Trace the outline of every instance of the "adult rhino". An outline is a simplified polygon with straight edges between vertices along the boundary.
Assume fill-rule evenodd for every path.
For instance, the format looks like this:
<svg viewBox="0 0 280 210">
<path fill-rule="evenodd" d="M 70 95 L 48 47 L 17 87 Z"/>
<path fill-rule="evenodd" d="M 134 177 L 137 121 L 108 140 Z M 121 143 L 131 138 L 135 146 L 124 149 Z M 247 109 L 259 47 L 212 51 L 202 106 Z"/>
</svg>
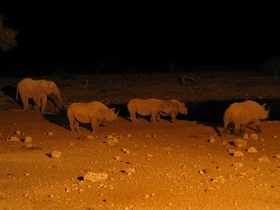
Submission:
<svg viewBox="0 0 280 210">
<path fill-rule="evenodd" d="M 236 135 L 240 135 L 244 133 L 245 129 L 245 126 L 252 123 L 256 125 L 257 132 L 261 132 L 260 125 L 261 120 L 267 119 L 269 116 L 269 112 L 270 110 L 265 108 L 267 104 L 260 105 L 260 104 L 256 102 L 251 100 L 246 100 L 248 101 L 240 102 L 236 102 L 231 104 L 226 110 L 223 117 L 224 125 L 224 129 L 223 133 L 228 133 L 230 124 L 234 124 L 234 132 Z"/>
<path fill-rule="evenodd" d="M 68 107 L 67 112 L 67 116 L 69 121 L 70 127 L 71 132 L 75 130 L 79 131 L 79 122 L 87 124 L 87 123 L 91 123 L 92 130 L 92 134 L 100 124 L 104 124 L 105 121 L 109 122 L 113 122 L 116 121 L 118 116 L 119 112 L 115 113 L 115 108 L 109 108 L 104 104 L 98 101 L 92 101 L 94 102 L 86 103 L 73 103 Z"/>
<path fill-rule="evenodd" d="M 174 99 L 170 99 L 172 100 L 168 100 L 173 104 L 172 109 L 170 113 L 161 112 L 160 111 L 158 116 L 157 117 L 159 120 L 161 114 L 161 116 L 170 116 L 171 118 L 171 122 L 175 122 L 177 120 L 176 118 L 178 114 L 179 113 L 183 115 L 187 115 L 188 113 L 188 107 L 186 107 L 185 103 L 178 101 L 180 100 Z"/>
<path fill-rule="evenodd" d="M 153 125 L 156 120 L 157 120 L 157 115 L 158 117 L 159 112 L 167 113 L 171 112 L 174 105 L 174 104 L 167 100 L 155 99 L 156 98 L 144 99 L 136 98 L 130 100 L 127 105 L 127 108 L 130 114 L 130 118 L 133 123 L 137 122 L 136 116 L 137 114 L 143 116 L 151 116 L 150 120 Z"/>
</svg>

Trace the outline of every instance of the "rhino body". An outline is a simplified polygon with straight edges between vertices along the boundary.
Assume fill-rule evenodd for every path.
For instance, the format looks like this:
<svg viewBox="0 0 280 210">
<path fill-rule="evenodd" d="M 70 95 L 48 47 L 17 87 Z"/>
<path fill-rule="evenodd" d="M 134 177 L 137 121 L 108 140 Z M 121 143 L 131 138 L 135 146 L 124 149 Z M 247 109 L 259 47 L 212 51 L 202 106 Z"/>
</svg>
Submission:
<svg viewBox="0 0 280 210">
<path fill-rule="evenodd" d="M 188 108 L 184 103 L 179 101 L 180 100 L 174 99 L 170 99 L 172 100 L 169 100 L 173 105 L 172 109 L 170 113 L 159 112 L 160 115 L 165 116 L 171 116 L 171 120 L 172 122 L 176 121 L 176 116 L 177 118 L 178 113 L 185 115 L 189 114 L 188 113 Z M 157 117 L 160 118 L 160 116 Z"/>
<path fill-rule="evenodd" d="M 150 120 L 153 125 L 155 122 L 159 113 L 160 112 L 167 113 L 171 113 L 173 106 L 173 105 L 170 101 L 166 100 L 156 99 L 153 98 L 149 99 L 143 99 L 135 98 L 137 99 L 132 99 L 128 102 L 127 107 L 130 114 L 130 118 L 133 123 L 135 123 L 137 121 L 136 116 L 137 114 L 143 116 L 147 116 L 151 115 L 151 116 Z"/>
<path fill-rule="evenodd" d="M 115 108 L 109 108 L 104 104 L 100 102 L 96 101 L 93 102 L 87 103 L 72 103 L 67 110 L 67 116 L 69 121 L 70 127 L 71 132 L 75 130 L 79 131 L 79 122 L 82 123 L 86 124 L 91 123 L 92 131 L 93 133 L 99 125 L 104 123 L 105 121 L 110 122 L 116 121 L 119 113 L 115 113 Z"/>
<path fill-rule="evenodd" d="M 257 132 L 261 132 L 260 125 L 261 120 L 267 119 L 269 115 L 269 110 L 266 110 L 265 105 L 267 104 L 261 105 L 257 102 L 250 100 L 248 100 L 244 102 L 236 102 L 230 105 L 226 110 L 223 117 L 224 125 L 224 133 L 228 133 L 230 124 L 234 124 L 234 133 L 237 135 L 243 134 L 245 130 L 245 126 L 252 123 L 256 125 Z"/>
</svg>

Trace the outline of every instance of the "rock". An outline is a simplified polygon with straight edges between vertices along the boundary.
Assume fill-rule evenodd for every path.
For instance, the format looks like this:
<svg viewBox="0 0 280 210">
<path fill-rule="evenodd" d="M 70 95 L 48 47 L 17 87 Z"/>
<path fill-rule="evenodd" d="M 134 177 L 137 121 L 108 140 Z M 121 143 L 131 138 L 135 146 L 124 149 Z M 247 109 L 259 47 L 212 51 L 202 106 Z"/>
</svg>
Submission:
<svg viewBox="0 0 280 210">
<path fill-rule="evenodd" d="M 61 156 L 61 152 L 56 150 L 52 152 L 51 151 L 51 155 L 50 153 L 51 157 L 55 158 L 59 158 Z"/>
<path fill-rule="evenodd" d="M 256 153 L 257 151 L 255 147 L 249 147 L 247 150 L 248 153 Z"/>
<path fill-rule="evenodd" d="M 24 140 L 24 143 L 31 143 L 32 142 L 32 138 L 30 136 L 26 136 Z"/>
<path fill-rule="evenodd" d="M 8 139 L 6 140 L 11 141 L 16 141 L 16 142 L 20 141 L 20 138 L 16 136 L 12 136 Z"/>
<path fill-rule="evenodd" d="M 245 141 L 241 139 L 235 139 L 234 141 L 234 145 L 239 148 L 242 148 L 247 147 L 247 141 Z"/>
<path fill-rule="evenodd" d="M 92 182 L 100 181 L 102 180 L 106 180 L 108 176 L 108 174 L 106 173 L 101 173 L 87 172 L 88 173 L 84 176 L 84 180 L 88 180 Z"/>
</svg>

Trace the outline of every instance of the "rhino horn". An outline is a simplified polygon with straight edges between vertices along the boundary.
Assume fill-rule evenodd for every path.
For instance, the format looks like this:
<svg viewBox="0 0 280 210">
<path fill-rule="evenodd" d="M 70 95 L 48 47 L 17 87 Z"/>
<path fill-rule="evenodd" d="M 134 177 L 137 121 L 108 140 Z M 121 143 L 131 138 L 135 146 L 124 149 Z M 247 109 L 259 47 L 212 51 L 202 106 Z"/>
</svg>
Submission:
<svg viewBox="0 0 280 210">
<path fill-rule="evenodd" d="M 119 112 L 119 107 L 117 110 L 116 116 L 118 116 Z"/>
<path fill-rule="evenodd" d="M 115 113 L 116 117 L 119 113 L 119 108 L 116 114 L 115 111 L 116 113 L 116 108 L 112 108 L 111 110 Z"/>
</svg>

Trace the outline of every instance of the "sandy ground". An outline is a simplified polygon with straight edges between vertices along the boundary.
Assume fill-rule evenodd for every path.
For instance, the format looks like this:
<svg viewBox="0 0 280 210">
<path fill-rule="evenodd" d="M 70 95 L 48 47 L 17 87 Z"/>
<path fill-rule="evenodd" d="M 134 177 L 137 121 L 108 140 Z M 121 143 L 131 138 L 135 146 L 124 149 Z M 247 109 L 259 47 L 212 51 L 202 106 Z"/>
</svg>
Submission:
<svg viewBox="0 0 280 210">
<path fill-rule="evenodd" d="M 262 122 L 261 127 L 263 132 L 256 134 L 253 129 L 247 128 L 244 138 L 231 135 L 219 136 L 216 130 L 221 130 L 222 121 L 197 121 L 189 117 L 193 113 L 180 117 L 179 121 L 172 123 L 165 118 L 153 125 L 145 118 L 140 118 L 138 123 L 132 124 L 123 109 L 117 121 L 98 128 L 95 133 L 91 133 L 89 125 L 82 125 L 80 132 L 70 132 L 66 113 L 58 113 L 54 110 L 48 114 L 22 111 L 20 105 L 14 101 L 15 86 L 21 78 L 5 78 L 1 80 L 2 87 L 0 111 L 0 182 L 0 209 L 134 209 L 172 209 L 176 210 L 195 209 L 234 209 L 238 210 L 259 209 L 280 209 L 280 151 L 279 147 L 280 129 L 280 121 L 268 119 Z M 101 75 L 67 78 L 51 77 L 59 86 L 67 106 L 73 102 L 84 102 L 98 100 L 111 105 L 124 104 L 136 97 L 176 98 L 186 103 L 204 100 L 230 100 L 250 98 L 279 98 L 279 79 L 249 74 L 250 80 L 245 80 L 248 76 L 231 74 L 220 76 L 216 74 L 200 75 L 192 74 L 190 80 L 183 84 L 177 81 L 180 75 L 160 75 Z M 89 85 L 85 87 L 82 82 L 87 78 Z M 51 104 L 48 109 L 53 110 Z"/>
</svg>

